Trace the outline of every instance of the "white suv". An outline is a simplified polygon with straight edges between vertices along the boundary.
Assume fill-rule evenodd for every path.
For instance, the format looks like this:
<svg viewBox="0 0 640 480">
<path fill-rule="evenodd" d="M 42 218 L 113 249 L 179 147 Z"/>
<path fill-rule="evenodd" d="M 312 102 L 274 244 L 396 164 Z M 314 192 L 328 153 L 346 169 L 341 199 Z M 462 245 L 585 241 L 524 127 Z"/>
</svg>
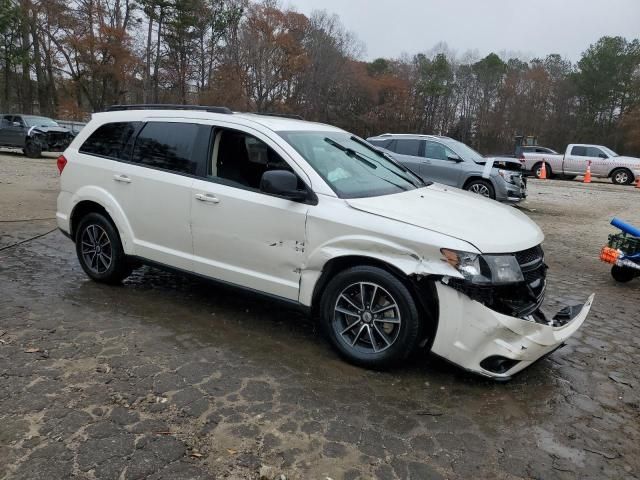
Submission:
<svg viewBox="0 0 640 480">
<path fill-rule="evenodd" d="M 544 296 L 546 267 L 541 247 L 543 232 L 520 211 L 459 190 L 425 182 L 356 136 L 335 127 L 288 118 L 237 113 L 221 107 L 119 106 L 95 115 L 58 160 L 61 182 L 57 213 L 59 228 L 74 240 L 81 267 L 94 281 L 120 283 L 140 262 L 191 273 L 266 294 L 301 306 L 317 315 L 332 344 L 348 360 L 367 367 L 384 367 L 404 360 L 420 346 L 468 370 L 491 377 L 507 378 L 558 347 L 581 326 L 588 313 L 593 296 L 581 307 L 568 307 L 551 319 L 539 311 Z"/>
</svg>

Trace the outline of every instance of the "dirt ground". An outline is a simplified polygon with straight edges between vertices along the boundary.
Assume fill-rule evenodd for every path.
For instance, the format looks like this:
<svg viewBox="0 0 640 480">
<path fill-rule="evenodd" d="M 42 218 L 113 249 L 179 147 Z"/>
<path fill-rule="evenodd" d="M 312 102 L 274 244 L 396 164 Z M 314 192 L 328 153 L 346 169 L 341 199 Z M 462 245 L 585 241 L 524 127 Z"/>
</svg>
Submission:
<svg viewBox="0 0 640 480">
<path fill-rule="evenodd" d="M 4 153 L 0 157 L 0 479 L 189 479 L 193 478 L 266 479 L 439 479 L 443 478 L 550 479 L 640 479 L 640 278 L 626 285 L 616 284 L 597 258 L 600 247 L 614 229 L 607 224 L 614 215 L 640 226 L 640 189 L 601 182 L 531 181 L 525 212 L 543 228 L 550 283 L 545 307 L 552 313 L 564 302 L 578 303 L 597 292 L 591 315 L 569 344 L 504 384 L 483 380 L 425 355 L 392 372 L 373 372 L 350 366 L 337 358 L 310 319 L 282 306 L 244 293 L 144 267 L 118 288 L 89 282 L 76 261 L 73 244 L 55 230 L 34 240 L 4 248 L 54 229 L 57 176 L 55 157 L 36 160 Z"/>
</svg>

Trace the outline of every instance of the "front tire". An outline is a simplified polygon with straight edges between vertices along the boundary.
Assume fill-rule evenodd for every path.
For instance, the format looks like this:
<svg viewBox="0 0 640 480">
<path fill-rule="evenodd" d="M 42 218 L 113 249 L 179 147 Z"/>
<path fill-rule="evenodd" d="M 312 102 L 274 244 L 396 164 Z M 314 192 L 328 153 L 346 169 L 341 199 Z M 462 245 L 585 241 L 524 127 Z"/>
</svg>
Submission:
<svg viewBox="0 0 640 480">
<path fill-rule="evenodd" d="M 86 274 L 96 282 L 111 284 L 118 284 L 131 273 L 131 268 L 127 261 L 118 232 L 112 222 L 103 215 L 95 212 L 86 215 L 80 222 L 75 235 L 76 252 L 80 263 Z"/>
<path fill-rule="evenodd" d="M 620 283 L 627 283 L 634 279 L 637 275 L 636 270 L 628 267 L 622 267 L 614 265 L 611 270 L 611 274 L 614 280 Z"/>
<path fill-rule="evenodd" d="M 371 266 L 360 266 L 350 268 L 339 273 L 329 282 L 322 296 L 320 308 L 323 329 L 334 347 L 344 359 L 352 363 L 364 367 L 377 369 L 390 367 L 403 361 L 418 347 L 421 321 L 418 307 L 408 288 L 395 276 L 383 269 Z"/>
<path fill-rule="evenodd" d="M 23 150 L 25 155 L 30 158 L 39 158 L 42 152 L 42 148 L 36 141 L 32 140 L 28 140 L 25 145 L 24 150 Z"/>
<path fill-rule="evenodd" d="M 467 191 L 495 200 L 496 198 L 495 190 L 493 186 L 490 181 L 480 179 L 469 181 L 465 187 Z"/>
<path fill-rule="evenodd" d="M 619 185 L 627 185 L 632 184 L 634 180 L 634 176 L 630 170 L 624 168 L 620 168 L 613 171 L 611 177 L 613 183 Z"/>
</svg>

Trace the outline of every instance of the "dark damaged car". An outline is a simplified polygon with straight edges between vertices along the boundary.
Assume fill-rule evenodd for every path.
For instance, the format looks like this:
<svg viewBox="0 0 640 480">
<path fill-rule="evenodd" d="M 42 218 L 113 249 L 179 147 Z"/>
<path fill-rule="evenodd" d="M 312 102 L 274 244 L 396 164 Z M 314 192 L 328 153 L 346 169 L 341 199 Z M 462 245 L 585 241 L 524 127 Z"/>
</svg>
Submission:
<svg viewBox="0 0 640 480">
<path fill-rule="evenodd" d="M 32 158 L 38 158 L 43 151 L 64 151 L 74 138 L 72 131 L 60 125 L 50 118 L 39 116 L 15 114 L 2 114 L 0 118 L 0 147 L 22 149 L 25 155 Z"/>
</svg>

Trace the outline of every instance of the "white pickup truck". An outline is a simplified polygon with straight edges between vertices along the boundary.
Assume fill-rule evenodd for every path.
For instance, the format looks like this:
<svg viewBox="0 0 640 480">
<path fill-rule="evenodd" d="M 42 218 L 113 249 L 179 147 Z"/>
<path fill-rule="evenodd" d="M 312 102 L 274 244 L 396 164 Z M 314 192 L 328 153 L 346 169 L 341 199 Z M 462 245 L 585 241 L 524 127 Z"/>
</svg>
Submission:
<svg viewBox="0 0 640 480">
<path fill-rule="evenodd" d="M 546 164 L 546 172 L 548 178 L 558 177 L 572 179 L 579 175 L 583 175 L 590 163 L 592 177 L 611 178 L 613 183 L 622 185 L 631 184 L 640 177 L 640 158 L 621 156 L 605 146 L 584 144 L 569 144 L 564 155 L 545 148 L 539 148 L 523 147 L 520 156 L 524 169 L 530 171 L 539 179 L 543 162 Z M 544 152 L 548 150 L 553 153 Z"/>
</svg>

